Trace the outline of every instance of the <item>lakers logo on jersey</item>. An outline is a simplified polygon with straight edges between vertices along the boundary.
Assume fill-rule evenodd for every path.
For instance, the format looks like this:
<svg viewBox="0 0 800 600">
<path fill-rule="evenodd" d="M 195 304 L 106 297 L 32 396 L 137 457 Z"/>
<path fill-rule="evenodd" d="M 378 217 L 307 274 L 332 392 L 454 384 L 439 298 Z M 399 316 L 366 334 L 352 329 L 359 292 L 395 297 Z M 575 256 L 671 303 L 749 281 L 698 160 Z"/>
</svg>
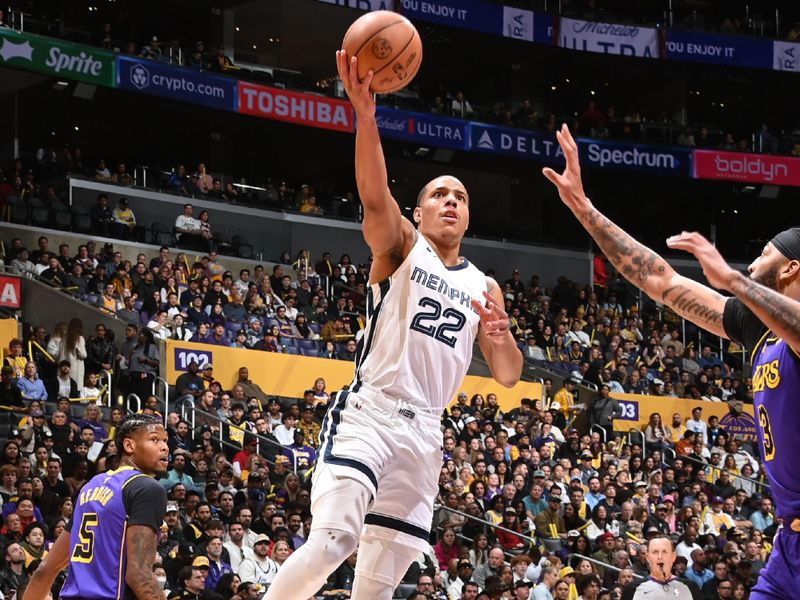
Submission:
<svg viewBox="0 0 800 600">
<path fill-rule="evenodd" d="M 759 423 L 762 430 L 763 444 L 763 450 L 765 461 L 770 461 L 775 458 L 776 450 L 770 419 L 767 410 L 763 404 L 758 406 L 758 413 Z"/>
<path fill-rule="evenodd" d="M 780 374 L 780 361 L 776 359 L 767 363 L 761 364 L 756 367 L 752 380 L 754 393 L 760 392 L 767 388 L 772 389 L 776 389 L 780 384 L 781 379 Z"/>
</svg>

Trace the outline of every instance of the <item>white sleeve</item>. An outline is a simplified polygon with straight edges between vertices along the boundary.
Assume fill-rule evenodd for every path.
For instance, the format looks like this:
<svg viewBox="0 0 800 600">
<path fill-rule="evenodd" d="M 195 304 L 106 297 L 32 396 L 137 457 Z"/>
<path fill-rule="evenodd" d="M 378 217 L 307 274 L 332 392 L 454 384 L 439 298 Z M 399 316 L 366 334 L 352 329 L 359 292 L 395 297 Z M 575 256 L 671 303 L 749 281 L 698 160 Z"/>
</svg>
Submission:
<svg viewBox="0 0 800 600">
<path fill-rule="evenodd" d="M 247 558 L 240 563 L 238 571 L 238 575 L 241 581 L 246 582 L 256 582 L 255 566 L 252 560 Z"/>
</svg>

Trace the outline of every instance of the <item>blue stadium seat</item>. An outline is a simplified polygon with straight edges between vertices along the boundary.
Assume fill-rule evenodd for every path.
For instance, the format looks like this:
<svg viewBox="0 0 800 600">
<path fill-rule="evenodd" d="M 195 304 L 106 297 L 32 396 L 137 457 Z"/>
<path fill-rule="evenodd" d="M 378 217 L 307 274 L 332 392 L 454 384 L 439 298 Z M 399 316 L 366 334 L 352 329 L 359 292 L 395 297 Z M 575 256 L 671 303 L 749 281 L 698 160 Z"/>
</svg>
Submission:
<svg viewBox="0 0 800 600">
<path fill-rule="evenodd" d="M 285 346 L 284 349 L 284 353 L 292 355 L 298 355 L 300 354 L 300 350 L 296 347 L 292 346 Z"/>
<path fill-rule="evenodd" d="M 318 351 L 315 349 L 300 347 L 299 349 L 301 354 L 304 356 L 311 357 L 317 357 Z"/>
</svg>

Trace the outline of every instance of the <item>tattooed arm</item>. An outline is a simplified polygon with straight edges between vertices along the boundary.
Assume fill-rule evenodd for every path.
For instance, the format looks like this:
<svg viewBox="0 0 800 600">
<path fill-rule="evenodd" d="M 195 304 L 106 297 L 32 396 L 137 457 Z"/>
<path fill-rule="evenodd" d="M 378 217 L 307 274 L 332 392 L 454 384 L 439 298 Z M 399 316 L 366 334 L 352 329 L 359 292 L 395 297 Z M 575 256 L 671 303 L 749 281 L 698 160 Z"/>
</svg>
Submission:
<svg viewBox="0 0 800 600">
<path fill-rule="evenodd" d="M 698 259 L 709 282 L 715 287 L 729 291 L 742 301 L 758 318 L 761 322 L 779 337 L 783 339 L 795 350 L 800 350 L 800 302 L 756 282 L 729 266 L 714 246 L 700 234 L 685 232 L 668 239 L 667 243 L 672 248 L 684 250 L 691 253 Z M 792 261 L 787 268 L 797 270 L 797 261 Z"/>
<path fill-rule="evenodd" d="M 126 535 L 127 555 L 127 565 L 125 577 L 126 583 L 130 586 L 138 600 L 164 600 L 165 595 L 154 574 L 153 566 L 157 552 L 157 534 L 152 528 L 142 525 L 133 525 L 128 528 Z"/>
<path fill-rule="evenodd" d="M 557 138 L 565 154 L 567 165 L 562 175 L 546 167 L 542 172 L 557 188 L 561 198 L 593 238 L 608 259 L 623 276 L 653 299 L 663 303 L 685 318 L 718 336 L 727 337 L 723 324 L 723 314 L 726 298 L 714 290 L 678 274 L 665 260 L 652 250 L 637 241 L 597 210 L 583 192 L 577 145 L 565 124 L 557 134 Z"/>
</svg>

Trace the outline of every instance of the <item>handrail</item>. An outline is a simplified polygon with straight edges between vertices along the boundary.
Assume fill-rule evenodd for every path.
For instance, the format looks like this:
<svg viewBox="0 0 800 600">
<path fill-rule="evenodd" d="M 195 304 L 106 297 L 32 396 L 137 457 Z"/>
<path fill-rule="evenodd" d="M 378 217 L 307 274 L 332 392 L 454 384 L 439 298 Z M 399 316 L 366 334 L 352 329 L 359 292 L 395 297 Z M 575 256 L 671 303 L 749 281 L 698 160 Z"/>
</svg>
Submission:
<svg viewBox="0 0 800 600">
<path fill-rule="evenodd" d="M 647 454 L 646 443 L 646 439 L 644 433 L 639 429 L 633 427 L 629 429 L 628 436 L 629 444 L 631 445 L 633 444 L 632 437 L 631 439 L 632 434 L 638 434 L 641 438 L 641 443 L 642 453 L 643 459 Z"/>
<path fill-rule="evenodd" d="M 263 442 L 271 446 L 276 447 L 283 451 L 288 449 L 281 444 L 273 441 L 255 432 L 230 423 L 216 415 L 205 411 L 195 406 L 194 400 L 187 399 L 182 406 L 183 415 L 185 421 L 185 408 L 187 403 L 191 405 L 193 410 L 192 415 L 192 430 L 196 429 L 194 415 L 198 412 L 216 421 L 222 425 L 228 425 L 241 430 L 247 434 L 254 436 L 259 443 Z M 293 472 L 297 473 L 297 456 L 292 452 L 292 468 Z M 219 429 L 219 442 L 224 442 L 222 435 L 222 426 Z"/>
<path fill-rule="evenodd" d="M 98 375 L 100 382 L 105 377 L 107 378 L 106 391 L 106 406 L 110 409 L 112 405 L 113 375 L 113 370 L 109 370 L 103 369 Z"/>
<path fill-rule="evenodd" d="M 166 379 L 165 379 L 157 375 L 153 381 L 153 395 L 157 397 L 156 388 L 158 383 L 163 384 L 164 388 L 164 421 L 166 427 L 168 416 L 169 410 L 169 384 Z"/>
<path fill-rule="evenodd" d="M 500 525 L 497 525 L 455 509 L 453 509 L 442 504 L 434 505 L 434 511 L 439 510 L 443 510 L 460 515 L 470 520 L 479 522 L 495 530 L 501 530 L 515 535 L 528 541 L 532 544 L 536 544 L 536 539 L 524 533 L 517 532 L 504 527 Z M 571 552 L 570 556 L 586 560 L 603 568 L 612 570 L 618 573 L 625 569 L 597 560 L 594 558 L 576 553 Z M 646 579 L 633 571 L 633 577 L 640 579 Z"/>
<path fill-rule="evenodd" d="M 607 434 L 605 429 L 601 426 L 597 424 L 592 424 L 590 427 L 590 432 L 598 431 L 601 435 L 603 443 L 604 445 L 606 442 Z"/>
<path fill-rule="evenodd" d="M 181 405 L 181 418 L 185 421 L 189 422 L 186 416 L 186 408 L 188 404 L 192 409 L 191 416 L 191 429 L 194 430 L 195 428 L 195 411 L 196 411 L 194 399 L 190 397 L 185 399 Z"/>
<path fill-rule="evenodd" d="M 140 397 L 134 393 L 129 393 L 126 399 L 126 405 L 128 412 L 137 413 L 141 411 L 142 402 Z M 136 405 L 137 407 L 135 411 L 131 409 L 131 403 L 132 399 L 136 401 Z"/>
<path fill-rule="evenodd" d="M 726 469 L 722 466 L 715 466 L 701 460 L 693 456 L 689 455 L 675 455 L 678 457 L 683 459 L 687 459 L 691 461 L 702 465 L 705 467 L 711 467 L 717 469 L 721 471 Z M 737 477 L 753 483 L 762 487 L 769 489 L 771 488 L 770 484 L 761 481 L 750 477 L 739 474 L 736 474 L 731 477 Z"/>
</svg>

